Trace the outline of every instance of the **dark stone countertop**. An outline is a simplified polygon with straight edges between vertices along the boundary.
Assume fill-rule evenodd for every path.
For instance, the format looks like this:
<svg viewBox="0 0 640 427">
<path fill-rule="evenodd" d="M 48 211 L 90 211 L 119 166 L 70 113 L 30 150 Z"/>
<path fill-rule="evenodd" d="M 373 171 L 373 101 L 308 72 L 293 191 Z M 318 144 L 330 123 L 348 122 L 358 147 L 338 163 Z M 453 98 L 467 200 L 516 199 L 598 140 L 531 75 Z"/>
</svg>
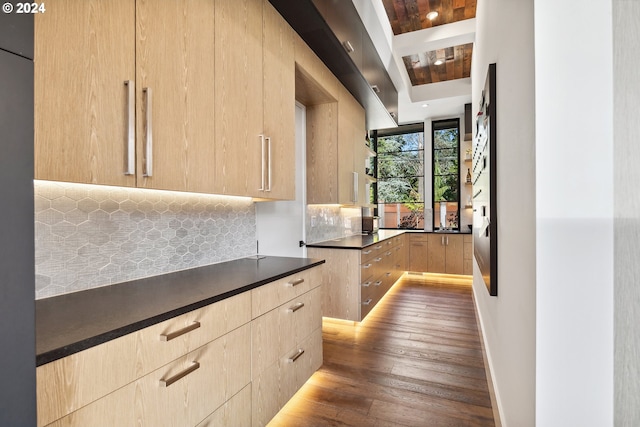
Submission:
<svg viewBox="0 0 640 427">
<path fill-rule="evenodd" d="M 36 366 L 42 365 L 199 308 L 320 264 L 325 261 L 305 258 L 267 257 L 258 260 L 246 258 L 132 281 L 43 299 L 36 300 Z"/>
<path fill-rule="evenodd" d="M 306 247 L 319 248 L 344 249 L 361 249 L 396 236 L 406 233 L 437 234 L 471 234 L 471 231 L 467 232 L 463 232 L 455 230 L 438 231 L 434 232 L 428 232 L 416 230 L 397 230 L 385 229 L 373 234 L 360 234 L 319 242 L 307 244 Z"/>
</svg>

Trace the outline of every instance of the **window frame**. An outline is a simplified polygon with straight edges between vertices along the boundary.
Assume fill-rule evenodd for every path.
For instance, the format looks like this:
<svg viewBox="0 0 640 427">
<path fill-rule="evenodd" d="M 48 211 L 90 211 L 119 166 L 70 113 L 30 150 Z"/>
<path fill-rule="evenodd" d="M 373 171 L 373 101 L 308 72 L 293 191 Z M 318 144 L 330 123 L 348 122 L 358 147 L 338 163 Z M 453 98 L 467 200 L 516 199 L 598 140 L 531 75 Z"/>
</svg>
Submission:
<svg viewBox="0 0 640 427">
<path fill-rule="evenodd" d="M 435 184 L 436 176 L 435 172 L 436 160 L 436 155 L 435 133 L 439 130 L 450 129 L 454 126 L 457 130 L 456 157 L 457 161 L 456 188 L 457 200 L 453 201 L 448 200 L 445 202 L 456 203 L 457 226 L 450 230 L 461 230 L 461 213 L 460 209 L 461 185 L 460 144 L 461 146 L 460 129 L 460 118 L 450 118 L 448 119 L 436 120 L 431 122 L 431 139 L 432 145 L 431 149 L 432 153 L 431 158 L 431 182 L 432 192 L 431 196 L 432 204 L 432 230 L 436 231 L 436 219 L 439 219 L 439 211 L 436 210 L 436 204 L 441 202 L 435 200 Z"/>
</svg>

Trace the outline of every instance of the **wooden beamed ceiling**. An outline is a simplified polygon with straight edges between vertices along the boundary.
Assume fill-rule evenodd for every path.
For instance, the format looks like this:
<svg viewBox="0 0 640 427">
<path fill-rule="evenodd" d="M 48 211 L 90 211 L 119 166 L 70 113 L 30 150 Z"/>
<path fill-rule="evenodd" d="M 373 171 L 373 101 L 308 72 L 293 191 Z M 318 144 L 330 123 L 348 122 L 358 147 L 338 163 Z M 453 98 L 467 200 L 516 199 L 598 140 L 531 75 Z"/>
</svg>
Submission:
<svg viewBox="0 0 640 427">
<path fill-rule="evenodd" d="M 384 7 L 389 18 L 394 35 L 420 30 L 451 23 L 467 19 L 475 18 L 477 0 L 383 0 Z M 432 21 L 425 17 L 430 11 L 436 11 L 440 14 Z"/>
<path fill-rule="evenodd" d="M 475 18 L 477 0 L 382 0 L 393 31 L 395 35 L 421 30 L 469 19 Z M 411 55 L 402 57 L 410 80 L 413 86 L 446 81 L 470 77 L 473 43 L 469 43 L 428 52 L 417 52 Z M 438 12 L 438 16 L 432 20 L 427 19 L 427 14 L 433 11 Z M 437 58 L 443 60 L 442 65 L 435 65 Z"/>
<path fill-rule="evenodd" d="M 470 77 L 471 67 L 471 60 L 473 48 L 473 43 L 468 44 L 402 57 L 410 79 L 413 86 L 446 81 Z M 443 61 L 439 66 L 434 63 L 439 59 Z"/>
</svg>

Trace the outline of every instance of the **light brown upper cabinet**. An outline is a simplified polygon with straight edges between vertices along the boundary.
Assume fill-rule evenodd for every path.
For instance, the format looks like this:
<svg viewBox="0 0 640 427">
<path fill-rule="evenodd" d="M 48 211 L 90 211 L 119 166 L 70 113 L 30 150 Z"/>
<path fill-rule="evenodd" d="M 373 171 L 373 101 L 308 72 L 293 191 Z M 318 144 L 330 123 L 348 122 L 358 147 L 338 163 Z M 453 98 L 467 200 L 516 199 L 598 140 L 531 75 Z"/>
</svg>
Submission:
<svg viewBox="0 0 640 427">
<path fill-rule="evenodd" d="M 215 93 L 214 86 L 214 3 L 210 0 L 136 0 L 136 86 L 138 111 L 137 130 L 138 187 L 161 189 L 214 193 L 218 190 L 213 167 L 215 157 L 214 108 Z"/>
<path fill-rule="evenodd" d="M 212 166 L 214 158 L 214 103 L 213 70 L 214 34 L 213 30 L 214 4 L 207 0 L 137 0 L 89 1 L 59 0 L 53 8 L 36 17 L 35 32 L 35 178 L 41 179 L 186 191 L 215 192 Z"/>
<path fill-rule="evenodd" d="M 224 0 L 58 0 L 55 7 L 36 17 L 35 42 L 35 178 L 40 179 L 282 199 L 294 198 L 294 151 L 295 89 L 293 30 L 266 0 L 246 0 L 231 2 Z"/>
<path fill-rule="evenodd" d="M 263 51 L 263 79 L 264 131 L 271 148 L 267 164 L 268 193 L 263 197 L 277 199 L 295 199 L 295 76 L 294 53 L 294 31 L 268 0 L 264 0 Z"/>
<path fill-rule="evenodd" d="M 35 127 L 35 178 L 86 183 L 135 186 L 135 151 L 128 151 L 128 141 L 135 138 L 135 83 L 136 79 L 135 58 L 135 2 L 129 0 L 97 1 L 58 0 L 48 11 L 35 17 L 34 75 Z"/>
<path fill-rule="evenodd" d="M 266 0 L 216 0 L 215 30 L 216 48 L 215 52 L 216 134 L 216 158 L 215 165 L 217 181 L 223 184 L 221 192 L 225 194 L 240 194 L 263 198 L 291 199 L 295 197 L 294 127 L 295 119 L 295 79 L 293 31 Z"/>
</svg>

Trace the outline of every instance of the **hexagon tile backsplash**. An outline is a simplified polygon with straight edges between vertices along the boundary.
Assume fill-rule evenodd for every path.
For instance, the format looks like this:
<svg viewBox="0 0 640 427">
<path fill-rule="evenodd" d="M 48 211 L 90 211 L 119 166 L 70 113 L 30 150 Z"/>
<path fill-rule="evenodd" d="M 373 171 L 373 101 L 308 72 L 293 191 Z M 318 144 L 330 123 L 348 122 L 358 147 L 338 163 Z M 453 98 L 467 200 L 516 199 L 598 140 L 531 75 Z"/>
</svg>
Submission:
<svg viewBox="0 0 640 427">
<path fill-rule="evenodd" d="M 255 207 L 252 199 L 186 193 L 41 181 L 35 181 L 35 233 L 36 299 L 77 291 L 239 258 L 256 253 L 256 228 Z"/>
</svg>

